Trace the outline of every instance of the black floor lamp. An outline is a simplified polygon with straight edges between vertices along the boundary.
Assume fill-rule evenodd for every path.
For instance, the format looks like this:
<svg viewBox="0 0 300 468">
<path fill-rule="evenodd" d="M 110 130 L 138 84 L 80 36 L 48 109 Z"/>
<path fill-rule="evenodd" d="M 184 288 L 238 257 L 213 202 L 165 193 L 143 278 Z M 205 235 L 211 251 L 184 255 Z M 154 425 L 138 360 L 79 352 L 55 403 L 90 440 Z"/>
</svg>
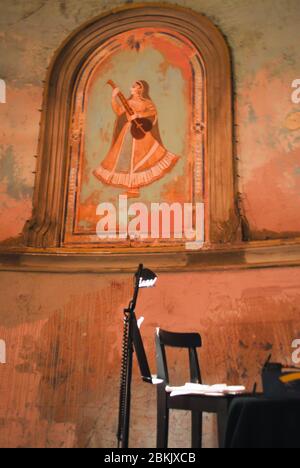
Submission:
<svg viewBox="0 0 300 468">
<path fill-rule="evenodd" d="M 129 304 L 128 308 L 124 309 L 124 330 L 123 339 L 122 360 L 120 386 L 119 414 L 118 431 L 117 436 L 118 444 L 118 448 L 128 448 L 130 419 L 131 389 L 133 353 L 135 350 L 138 362 L 143 381 L 152 384 L 153 382 L 137 321 L 135 313 L 135 309 L 140 288 L 147 288 L 152 287 L 156 284 L 157 278 L 156 274 L 150 270 L 144 268 L 141 263 L 135 275 L 135 283 L 133 297 Z"/>
</svg>

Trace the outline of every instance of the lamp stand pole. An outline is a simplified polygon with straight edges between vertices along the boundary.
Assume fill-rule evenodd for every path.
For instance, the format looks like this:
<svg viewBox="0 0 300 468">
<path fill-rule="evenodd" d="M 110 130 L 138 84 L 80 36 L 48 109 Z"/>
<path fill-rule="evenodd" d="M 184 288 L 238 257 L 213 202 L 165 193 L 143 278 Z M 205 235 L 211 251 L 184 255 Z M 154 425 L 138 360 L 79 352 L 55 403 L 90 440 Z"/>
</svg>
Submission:
<svg viewBox="0 0 300 468">
<path fill-rule="evenodd" d="M 133 354 L 133 324 L 136 320 L 135 311 L 139 290 L 139 284 L 143 269 L 143 265 L 139 265 L 138 271 L 135 276 L 136 278 L 133 298 L 130 302 L 128 308 L 124 309 L 124 333 L 123 338 L 122 361 L 120 384 L 119 416 L 119 423 L 117 436 L 118 442 L 118 448 L 128 448 L 129 438 L 130 417 L 131 401 L 131 388 L 132 376 Z"/>
</svg>

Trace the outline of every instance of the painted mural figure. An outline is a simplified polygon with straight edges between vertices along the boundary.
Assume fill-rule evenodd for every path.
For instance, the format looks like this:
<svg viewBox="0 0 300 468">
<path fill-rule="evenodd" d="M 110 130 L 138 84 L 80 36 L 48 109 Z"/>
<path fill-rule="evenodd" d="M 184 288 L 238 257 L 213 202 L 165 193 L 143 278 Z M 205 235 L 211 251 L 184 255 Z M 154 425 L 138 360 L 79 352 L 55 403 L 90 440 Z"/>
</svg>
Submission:
<svg viewBox="0 0 300 468">
<path fill-rule="evenodd" d="M 113 81 L 108 81 L 113 88 L 112 99 L 112 107 L 117 116 L 110 150 L 100 166 L 94 171 L 94 175 L 105 184 L 126 189 L 129 197 L 139 197 L 139 189 L 158 180 L 170 171 L 180 158 L 169 151 L 163 146 L 159 131 L 157 110 L 149 95 L 149 87 L 146 81 L 137 81 L 132 85 L 130 98 L 127 100 Z"/>
</svg>

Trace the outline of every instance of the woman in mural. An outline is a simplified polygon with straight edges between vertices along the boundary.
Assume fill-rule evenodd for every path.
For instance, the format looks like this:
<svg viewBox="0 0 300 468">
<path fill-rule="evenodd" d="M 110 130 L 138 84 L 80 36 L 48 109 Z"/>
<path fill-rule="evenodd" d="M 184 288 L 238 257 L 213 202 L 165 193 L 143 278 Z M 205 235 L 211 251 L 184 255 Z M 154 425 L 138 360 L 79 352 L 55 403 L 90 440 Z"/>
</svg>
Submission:
<svg viewBox="0 0 300 468">
<path fill-rule="evenodd" d="M 113 87 L 112 100 L 112 107 L 117 116 L 111 147 L 103 162 L 94 172 L 95 176 L 104 183 L 116 187 L 125 188 L 129 197 L 139 197 L 139 188 L 146 186 L 161 178 L 173 168 L 179 158 L 165 149 L 161 140 L 158 125 L 157 109 L 149 96 L 149 87 L 146 81 L 137 81 L 132 85 L 130 98 L 127 100 L 114 83 L 110 80 L 108 83 Z"/>
</svg>

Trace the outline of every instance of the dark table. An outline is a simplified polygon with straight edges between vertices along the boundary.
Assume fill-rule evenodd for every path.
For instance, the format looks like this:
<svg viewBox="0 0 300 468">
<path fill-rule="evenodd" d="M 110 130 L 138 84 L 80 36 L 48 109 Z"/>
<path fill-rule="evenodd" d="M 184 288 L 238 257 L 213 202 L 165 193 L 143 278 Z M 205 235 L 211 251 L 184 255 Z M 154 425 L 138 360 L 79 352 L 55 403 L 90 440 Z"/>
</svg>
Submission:
<svg viewBox="0 0 300 468">
<path fill-rule="evenodd" d="M 286 399 L 274 399 L 261 397 L 251 397 L 235 398 L 230 407 L 228 415 L 228 422 L 225 440 L 225 448 L 300 448 L 300 398 Z"/>
</svg>

